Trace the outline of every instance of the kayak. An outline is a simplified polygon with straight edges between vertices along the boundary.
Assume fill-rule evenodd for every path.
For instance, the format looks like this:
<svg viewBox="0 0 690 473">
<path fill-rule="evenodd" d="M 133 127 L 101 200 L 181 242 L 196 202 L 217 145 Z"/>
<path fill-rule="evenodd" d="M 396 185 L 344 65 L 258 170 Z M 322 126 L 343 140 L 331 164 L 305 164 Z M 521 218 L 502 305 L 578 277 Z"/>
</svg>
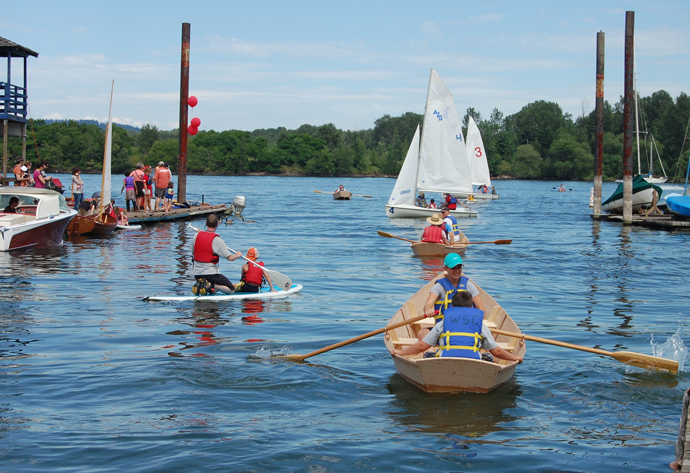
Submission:
<svg viewBox="0 0 690 473">
<path fill-rule="evenodd" d="M 303 286 L 298 284 L 293 284 L 289 290 L 285 291 L 276 288 L 276 292 L 270 292 L 267 287 L 263 287 L 259 293 L 241 293 L 229 294 L 219 293 L 212 295 L 197 296 L 192 294 L 188 296 L 170 295 L 157 295 L 146 297 L 142 300 L 146 302 L 171 301 L 177 302 L 182 301 L 218 302 L 242 300 L 281 299 L 300 292 Z"/>
</svg>

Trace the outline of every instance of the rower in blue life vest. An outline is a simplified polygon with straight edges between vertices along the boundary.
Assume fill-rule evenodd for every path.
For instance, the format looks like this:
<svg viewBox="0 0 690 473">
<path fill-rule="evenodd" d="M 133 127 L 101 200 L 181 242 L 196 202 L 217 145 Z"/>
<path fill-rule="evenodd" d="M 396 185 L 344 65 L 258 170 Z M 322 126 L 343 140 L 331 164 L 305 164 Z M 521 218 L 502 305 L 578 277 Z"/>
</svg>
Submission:
<svg viewBox="0 0 690 473">
<path fill-rule="evenodd" d="M 442 321 L 438 322 L 428 334 L 414 345 L 401 349 L 394 349 L 391 355 L 413 355 L 424 352 L 437 345 L 439 349 L 434 353 L 430 352 L 424 356 L 468 358 L 493 362 L 494 357 L 501 359 L 522 363 L 523 358 L 515 356 L 499 346 L 495 341 L 488 327 L 483 322 L 484 311 L 472 307 L 473 299 L 468 292 L 462 291 L 455 294 L 452 299 L 452 306 L 445 311 L 445 315 Z M 481 353 L 482 348 L 491 354 Z"/>
<path fill-rule="evenodd" d="M 451 215 L 448 207 L 444 206 L 441 210 L 441 215 L 446 225 L 446 230 L 449 234 L 450 245 L 460 242 L 460 233 L 457 220 L 454 216 Z"/>
<path fill-rule="evenodd" d="M 194 235 L 190 247 L 193 258 L 193 272 L 196 282 L 191 291 L 196 295 L 212 294 L 218 291 L 232 295 L 235 291 L 235 287 L 228 278 L 220 273 L 219 264 L 220 258 L 224 258 L 231 262 L 243 256 L 241 252 L 232 253 L 219 235 L 215 233 L 218 223 L 218 217 L 214 214 L 209 214 L 206 221 L 206 231 L 201 231 Z"/>
<path fill-rule="evenodd" d="M 236 291 L 247 293 L 256 293 L 260 292 L 262 284 L 266 282 L 271 292 L 276 292 L 273 286 L 269 273 L 263 270 L 264 263 L 261 261 L 256 261 L 259 255 L 258 249 L 252 247 L 247 250 L 246 258 L 257 264 L 253 264 L 248 262 L 242 266 L 241 285 L 239 283 Z"/>
</svg>

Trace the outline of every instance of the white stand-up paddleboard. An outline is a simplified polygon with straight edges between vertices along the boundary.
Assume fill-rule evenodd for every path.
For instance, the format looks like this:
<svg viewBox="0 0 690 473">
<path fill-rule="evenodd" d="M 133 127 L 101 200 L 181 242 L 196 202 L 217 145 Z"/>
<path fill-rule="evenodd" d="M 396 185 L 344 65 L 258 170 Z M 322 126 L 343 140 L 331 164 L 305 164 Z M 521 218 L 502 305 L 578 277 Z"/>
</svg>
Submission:
<svg viewBox="0 0 690 473">
<path fill-rule="evenodd" d="M 141 225 L 116 225 L 116 229 L 119 230 L 139 230 L 142 228 Z"/>
<path fill-rule="evenodd" d="M 291 288 L 286 291 L 281 290 L 277 288 L 275 292 L 270 292 L 267 287 L 263 287 L 259 293 L 237 293 L 229 295 L 219 292 L 213 295 L 196 296 L 192 294 L 188 296 L 163 295 L 157 296 L 150 296 L 143 299 L 144 302 L 163 301 L 189 301 L 212 302 L 217 302 L 241 300 L 281 299 L 300 292 L 303 286 L 298 284 L 293 284 Z"/>
</svg>

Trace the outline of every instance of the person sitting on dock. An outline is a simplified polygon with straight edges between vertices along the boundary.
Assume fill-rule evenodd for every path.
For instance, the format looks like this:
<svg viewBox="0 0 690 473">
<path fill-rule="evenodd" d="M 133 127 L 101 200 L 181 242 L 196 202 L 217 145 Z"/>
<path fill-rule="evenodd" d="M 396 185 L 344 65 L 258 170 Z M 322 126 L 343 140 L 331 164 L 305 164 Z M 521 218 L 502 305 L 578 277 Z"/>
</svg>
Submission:
<svg viewBox="0 0 690 473">
<path fill-rule="evenodd" d="M 256 263 L 256 265 L 248 262 L 242 266 L 241 281 L 237 286 L 237 292 L 252 293 L 256 293 L 260 292 L 262 284 L 266 282 L 271 292 L 275 292 L 269 273 L 260 268 L 264 266 L 264 263 L 260 261 L 256 261 L 259 255 L 258 250 L 254 247 L 252 247 L 247 250 L 246 258 Z"/>
<path fill-rule="evenodd" d="M 446 277 L 439 279 L 431 290 L 424 307 L 424 313 L 428 316 L 434 316 L 437 320 L 442 320 L 445 311 L 451 304 L 453 296 L 458 292 L 469 292 L 473 299 L 474 307 L 481 310 L 485 310 L 479 291 L 476 287 L 467 277 L 462 275 L 463 262 L 461 256 L 455 253 L 447 254 L 444 260 L 444 269 L 446 273 Z M 427 334 L 429 329 L 421 329 L 420 333 L 426 331 L 420 338 Z"/>
<path fill-rule="evenodd" d="M 523 358 L 515 356 L 498 345 L 492 335 L 488 327 L 483 321 L 484 311 L 473 307 L 473 298 L 468 292 L 462 291 L 455 294 L 452 299 L 452 306 L 446 310 L 443 320 L 439 322 L 417 343 L 403 349 L 394 349 L 391 355 L 413 355 L 424 352 L 434 346 L 439 346 L 438 350 L 434 353 L 424 354 L 427 356 L 468 358 L 493 362 L 494 357 L 510 361 L 523 362 Z M 483 349 L 491 354 L 479 352 Z"/>
<path fill-rule="evenodd" d="M 5 213 L 18 213 L 17 208 L 19 204 L 19 200 L 17 196 L 12 196 L 10 199 L 8 204 L 3 211 Z"/>
<path fill-rule="evenodd" d="M 446 232 L 442 229 L 446 225 L 440 214 L 436 213 L 426 219 L 430 225 L 424 229 L 420 242 L 424 242 L 441 243 L 445 245 L 450 245 Z"/>
<path fill-rule="evenodd" d="M 235 287 L 228 278 L 220 273 L 219 264 L 220 257 L 232 262 L 242 256 L 241 252 L 232 253 L 219 235 L 215 233 L 218 223 L 218 217 L 214 214 L 208 214 L 206 221 L 206 231 L 201 231 L 195 234 L 189 247 L 193 257 L 193 272 L 196 282 L 191 291 L 196 295 L 212 294 L 218 291 L 232 295 L 235 291 Z"/>
</svg>

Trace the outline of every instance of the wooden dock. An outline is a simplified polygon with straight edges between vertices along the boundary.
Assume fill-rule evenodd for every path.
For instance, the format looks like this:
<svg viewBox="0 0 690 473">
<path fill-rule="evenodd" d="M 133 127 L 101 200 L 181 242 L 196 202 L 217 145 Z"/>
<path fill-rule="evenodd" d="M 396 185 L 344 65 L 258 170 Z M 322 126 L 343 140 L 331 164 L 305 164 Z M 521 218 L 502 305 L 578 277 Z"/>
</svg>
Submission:
<svg viewBox="0 0 690 473">
<path fill-rule="evenodd" d="M 173 208 L 170 212 L 154 212 L 134 211 L 126 213 L 130 224 L 154 224 L 159 222 L 163 222 L 184 219 L 190 219 L 211 214 L 224 214 L 227 208 L 225 204 L 217 205 L 206 205 L 192 206 L 189 208 L 181 208 L 177 209 Z"/>
<path fill-rule="evenodd" d="M 690 220 L 682 220 L 676 219 L 671 215 L 666 214 L 662 215 L 652 215 L 646 216 L 643 214 L 634 214 L 632 217 L 632 225 L 648 227 L 661 228 L 671 230 L 690 230 Z M 623 216 L 619 214 L 606 214 L 596 215 L 592 214 L 591 217 L 598 220 L 623 223 Z"/>
</svg>

